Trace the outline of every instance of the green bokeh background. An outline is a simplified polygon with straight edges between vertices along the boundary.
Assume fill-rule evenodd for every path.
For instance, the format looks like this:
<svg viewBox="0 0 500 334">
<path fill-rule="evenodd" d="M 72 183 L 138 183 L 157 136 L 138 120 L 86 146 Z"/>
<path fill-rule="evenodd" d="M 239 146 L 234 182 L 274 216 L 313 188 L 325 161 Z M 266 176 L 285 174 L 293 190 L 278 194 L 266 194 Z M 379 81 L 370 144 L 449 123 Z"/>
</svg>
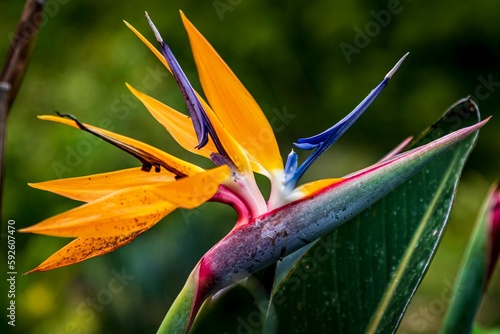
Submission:
<svg viewBox="0 0 500 334">
<path fill-rule="evenodd" d="M 483 117 L 495 116 L 481 131 L 478 143 L 466 166 L 448 229 L 428 274 L 415 295 L 400 329 L 400 333 L 434 333 L 439 327 L 459 263 L 477 211 L 491 183 L 499 177 L 500 135 L 500 32 L 499 7 L 491 1 L 334 1 L 246 1 L 240 0 L 202 1 L 116 1 L 94 2 L 50 0 L 30 66 L 8 121 L 5 182 L 3 186 L 2 233 L 6 232 L 6 220 L 14 219 L 19 229 L 78 205 L 73 201 L 28 187 L 27 183 L 115 170 L 138 165 L 137 161 L 116 149 L 72 128 L 37 120 L 36 115 L 51 114 L 56 110 L 77 115 L 79 119 L 145 141 L 172 154 L 208 167 L 209 163 L 183 150 L 130 94 L 123 82 L 142 88 L 149 94 L 185 112 L 182 98 L 173 80 L 149 51 L 122 23 L 123 18 L 152 39 L 142 12 L 148 11 L 195 86 L 200 90 L 187 38 L 178 13 L 180 8 L 213 45 L 257 100 L 269 119 L 274 119 L 277 138 L 284 158 L 292 147 L 292 140 L 320 132 L 343 117 L 374 87 L 405 52 L 412 52 L 388 87 L 361 119 L 307 173 L 305 180 L 340 176 L 371 164 L 408 136 L 416 134 L 437 120 L 447 107 L 460 98 L 471 95 L 479 104 Z M 3 311 L 2 330 L 21 333 L 143 333 L 154 332 L 197 260 L 233 226 L 236 217 L 230 208 L 211 203 L 192 211 L 178 210 L 132 243 L 112 253 L 73 266 L 17 278 L 17 319 L 15 329 L 5 325 Z M 33 268 L 70 240 L 17 233 L 16 238 L 17 272 L 22 273 Z M 222 300 L 199 333 L 238 333 L 242 328 L 233 310 L 247 302 L 247 312 L 254 311 L 250 294 L 240 290 Z M 4 59 L 22 7 L 23 2 L 3 1 L 0 5 L 0 59 Z M 483 327 L 500 326 L 500 285 L 498 269 L 477 320 Z M 120 292 L 112 293 L 109 300 L 103 299 L 114 271 L 134 276 Z M 386 24 L 377 23 L 375 17 L 388 8 L 396 8 L 397 13 L 385 17 Z M 357 51 L 346 57 L 340 44 L 355 47 Z M 367 40 L 359 40 L 359 31 L 367 31 Z M 5 282 L 2 278 L 2 301 L 6 300 Z"/>
</svg>

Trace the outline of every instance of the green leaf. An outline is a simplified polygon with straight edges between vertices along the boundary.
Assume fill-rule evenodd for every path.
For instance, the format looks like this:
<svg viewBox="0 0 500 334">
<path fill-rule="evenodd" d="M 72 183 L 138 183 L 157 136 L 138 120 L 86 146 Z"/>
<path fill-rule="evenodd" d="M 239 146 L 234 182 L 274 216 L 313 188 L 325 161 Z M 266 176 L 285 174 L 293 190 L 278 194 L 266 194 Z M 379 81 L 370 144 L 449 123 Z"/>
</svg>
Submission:
<svg viewBox="0 0 500 334">
<path fill-rule="evenodd" d="M 168 311 L 157 332 L 157 334 L 185 333 L 192 323 L 194 319 L 191 311 L 196 302 L 196 298 L 198 270 L 198 266 L 197 265 L 190 275 L 183 288 Z"/>
<path fill-rule="evenodd" d="M 480 305 L 488 280 L 488 267 L 490 263 L 489 242 L 490 225 L 493 216 L 494 200 L 496 185 L 494 185 L 488 195 L 478 215 L 472 235 L 467 246 L 465 255 L 458 274 L 449 308 L 445 317 L 442 328 L 441 333 L 471 333 L 473 326 L 475 317 Z"/>
<path fill-rule="evenodd" d="M 477 137 L 476 132 L 433 161 L 389 194 L 353 219 L 319 240 L 307 250 L 300 250 L 278 265 L 277 276 L 271 302 L 276 311 L 280 333 L 389 333 L 395 331 L 411 298 L 423 277 L 436 250 L 446 224 L 461 171 Z M 467 98 L 458 102 L 441 119 L 414 142 L 412 146 L 420 146 L 460 128 L 479 122 L 479 113 L 475 104 Z"/>
<path fill-rule="evenodd" d="M 500 328 L 497 328 L 485 329 L 475 326 L 473 329 L 472 334 L 500 334 Z"/>
</svg>

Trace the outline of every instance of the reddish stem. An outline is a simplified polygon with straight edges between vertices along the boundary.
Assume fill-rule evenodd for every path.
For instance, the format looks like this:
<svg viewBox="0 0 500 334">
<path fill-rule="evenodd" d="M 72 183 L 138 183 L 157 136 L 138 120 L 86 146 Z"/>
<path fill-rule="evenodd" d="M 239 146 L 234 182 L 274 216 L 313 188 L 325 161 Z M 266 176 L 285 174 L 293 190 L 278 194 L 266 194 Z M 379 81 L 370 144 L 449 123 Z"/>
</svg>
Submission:
<svg viewBox="0 0 500 334">
<path fill-rule="evenodd" d="M 234 208 L 238 215 L 238 220 L 235 227 L 244 224 L 248 223 L 251 218 L 250 210 L 243 200 L 228 188 L 222 185 L 220 185 L 218 190 L 216 194 L 210 199 L 210 201 L 222 203 L 230 205 Z"/>
</svg>

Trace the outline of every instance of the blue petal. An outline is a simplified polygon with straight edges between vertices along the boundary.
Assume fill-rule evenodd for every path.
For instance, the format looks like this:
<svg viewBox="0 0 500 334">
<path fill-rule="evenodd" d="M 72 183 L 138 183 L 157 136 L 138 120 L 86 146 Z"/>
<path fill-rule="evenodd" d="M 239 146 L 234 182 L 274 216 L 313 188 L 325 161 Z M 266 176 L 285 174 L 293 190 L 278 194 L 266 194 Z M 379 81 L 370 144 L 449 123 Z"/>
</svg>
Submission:
<svg viewBox="0 0 500 334">
<path fill-rule="evenodd" d="M 288 181 L 294 186 L 313 162 L 327 149 L 336 141 L 340 138 L 343 133 L 355 122 L 379 95 L 388 83 L 389 80 L 407 56 L 407 52 L 396 64 L 377 87 L 371 91 L 355 109 L 335 125 L 319 134 L 311 137 L 298 139 L 294 145 L 301 149 L 307 150 L 316 149 L 297 170 L 295 174 Z"/>
<path fill-rule="evenodd" d="M 196 148 L 200 149 L 208 143 L 208 133 L 211 137 L 220 154 L 224 156 L 228 156 L 223 147 L 200 101 L 193 88 L 169 47 L 164 41 L 147 13 L 146 12 L 146 17 L 151 28 L 156 38 L 160 45 L 162 55 L 164 56 L 181 91 L 185 100 L 198 140 L 198 144 Z"/>
<path fill-rule="evenodd" d="M 336 124 L 330 128 L 319 134 L 311 137 L 298 139 L 294 144 L 297 148 L 308 150 L 319 147 L 320 152 L 317 154 L 320 154 L 340 138 L 343 133 L 359 118 L 386 86 L 389 80 L 387 77 L 374 89 L 370 93 L 355 109 Z"/>
<path fill-rule="evenodd" d="M 309 138 L 301 138 L 296 142 L 292 144 L 298 148 L 304 150 L 311 150 L 317 147 L 320 144 L 317 144 L 309 142 L 300 142 L 302 141 Z M 314 138 L 312 137 L 311 137 L 310 138 Z"/>
<path fill-rule="evenodd" d="M 284 170 L 285 176 L 285 180 L 289 179 L 295 175 L 298 165 L 298 157 L 296 153 L 292 150 L 288 156 Z"/>
</svg>

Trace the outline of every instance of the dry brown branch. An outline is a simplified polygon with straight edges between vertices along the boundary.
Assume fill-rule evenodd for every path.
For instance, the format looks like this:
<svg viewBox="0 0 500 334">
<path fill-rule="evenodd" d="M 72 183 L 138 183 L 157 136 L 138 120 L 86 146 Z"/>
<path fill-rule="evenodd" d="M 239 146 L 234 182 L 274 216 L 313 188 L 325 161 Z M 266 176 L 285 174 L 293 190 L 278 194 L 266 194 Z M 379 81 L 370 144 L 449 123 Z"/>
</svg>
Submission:
<svg viewBox="0 0 500 334">
<path fill-rule="evenodd" d="M 31 54 L 41 22 L 45 0 L 27 0 L 23 9 L 22 14 L 11 42 L 10 48 L 0 74 L 0 188 L 0 207 L 1 209 L 3 186 L 4 160 L 7 116 L 14 101 L 27 68 Z"/>
</svg>

